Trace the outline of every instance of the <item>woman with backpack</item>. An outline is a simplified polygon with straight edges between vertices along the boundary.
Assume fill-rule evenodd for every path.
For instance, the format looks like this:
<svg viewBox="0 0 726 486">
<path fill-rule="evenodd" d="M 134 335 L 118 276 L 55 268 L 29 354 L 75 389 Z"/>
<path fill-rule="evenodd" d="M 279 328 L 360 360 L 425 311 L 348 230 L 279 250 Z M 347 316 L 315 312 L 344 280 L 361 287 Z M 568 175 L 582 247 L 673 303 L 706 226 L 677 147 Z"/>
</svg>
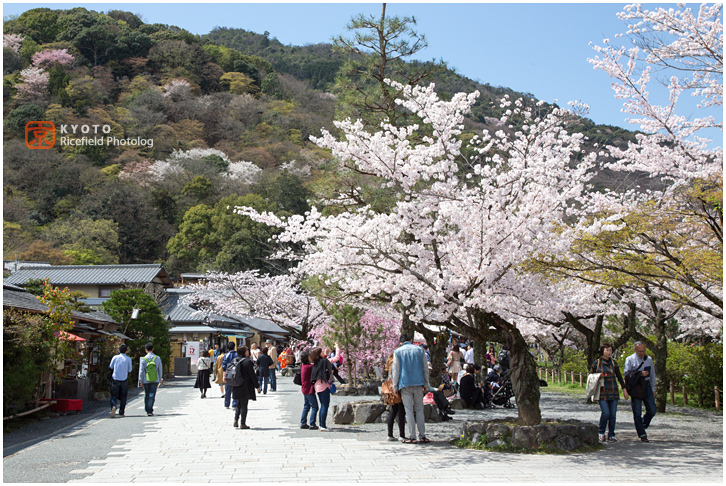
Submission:
<svg viewBox="0 0 726 486">
<path fill-rule="evenodd" d="M 250 352 L 246 346 L 240 346 L 237 351 L 238 358 L 244 358 L 233 361 L 230 366 L 237 366 L 237 373 L 242 377 L 240 385 L 232 387 L 232 395 L 236 402 L 234 422 L 233 426 L 242 429 L 251 429 L 246 423 L 248 408 L 248 400 L 256 401 L 255 389 L 254 385 L 258 383 L 254 369 L 254 365 L 250 357 Z M 257 387 L 258 394 L 262 390 Z"/>
<path fill-rule="evenodd" d="M 313 365 L 309 361 L 310 351 L 306 350 L 301 352 L 300 358 L 301 366 L 301 390 L 304 397 L 304 406 L 301 418 L 300 429 L 318 430 L 316 423 L 317 414 L 319 410 L 318 403 L 313 385 L 311 381 L 311 377 Z M 308 426 L 308 413 L 310 413 L 310 423 Z"/>
<path fill-rule="evenodd" d="M 605 343 L 601 344 L 599 352 L 600 356 L 591 366 L 590 373 L 599 373 L 604 380 L 604 386 L 600 387 L 599 402 L 601 413 L 598 429 L 600 442 L 618 442 L 614 432 L 616 423 L 617 406 L 619 399 L 619 395 L 618 382 L 623 389 L 625 399 L 628 399 L 628 394 L 625 388 L 624 381 L 619 369 L 618 363 L 612 358 L 613 350 L 612 343 Z M 608 430 L 608 434 L 606 439 L 605 433 L 606 425 Z"/>
<path fill-rule="evenodd" d="M 322 355 L 323 351 L 322 347 L 315 347 L 310 351 L 309 360 L 313 366 L 311 373 L 310 383 L 312 384 L 320 402 L 319 417 L 319 431 L 327 431 L 326 420 L 330 402 L 330 389 L 333 366 L 326 357 Z"/>
</svg>

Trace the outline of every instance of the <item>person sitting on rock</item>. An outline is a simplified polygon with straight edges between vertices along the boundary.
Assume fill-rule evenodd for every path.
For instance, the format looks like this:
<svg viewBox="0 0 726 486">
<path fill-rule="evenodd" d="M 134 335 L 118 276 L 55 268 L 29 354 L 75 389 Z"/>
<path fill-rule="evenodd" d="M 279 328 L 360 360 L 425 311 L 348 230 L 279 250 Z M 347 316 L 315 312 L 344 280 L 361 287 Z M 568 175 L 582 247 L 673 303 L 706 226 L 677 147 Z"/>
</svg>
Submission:
<svg viewBox="0 0 726 486">
<path fill-rule="evenodd" d="M 461 397 L 469 408 L 482 409 L 485 407 L 485 403 L 482 389 L 477 385 L 475 377 L 475 370 L 474 366 L 469 364 L 465 366 L 465 373 L 462 377 L 460 383 L 460 395 Z"/>
</svg>

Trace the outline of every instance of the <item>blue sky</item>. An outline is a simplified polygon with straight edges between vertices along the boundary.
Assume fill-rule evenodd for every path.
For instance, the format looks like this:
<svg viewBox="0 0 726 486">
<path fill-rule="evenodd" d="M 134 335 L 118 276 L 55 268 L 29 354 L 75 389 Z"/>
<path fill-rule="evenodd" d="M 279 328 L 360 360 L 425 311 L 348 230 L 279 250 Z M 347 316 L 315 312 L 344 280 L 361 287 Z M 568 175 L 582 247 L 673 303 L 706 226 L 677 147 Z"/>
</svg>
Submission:
<svg viewBox="0 0 726 486">
<path fill-rule="evenodd" d="M 419 59 L 442 59 L 461 74 L 481 82 L 529 93 L 548 102 L 558 100 L 561 106 L 572 100 L 581 101 L 591 106 L 590 118 L 599 123 L 634 128 L 625 122 L 626 115 L 620 111 L 622 103 L 614 98 L 608 76 L 602 72 L 594 70 L 586 59 L 595 55 L 589 42 L 600 44 L 603 38 L 613 39 L 616 34 L 625 32 L 627 26 L 615 16 L 627 2 L 594 4 L 580 3 L 530 3 L 526 4 L 466 3 L 403 3 L 387 4 L 387 15 L 415 16 L 417 23 L 416 30 L 426 35 L 429 47 L 420 53 Z M 17 15 L 28 9 L 42 7 L 63 9 L 81 6 L 96 11 L 119 9 L 139 14 L 144 22 L 176 25 L 196 34 L 205 34 L 216 26 L 240 28 L 259 33 L 268 32 L 284 44 L 300 45 L 330 41 L 333 36 L 346 33 L 345 26 L 354 15 L 361 13 L 380 15 L 381 3 L 224 3 L 210 4 L 188 3 L 77 3 L 4 3 L 3 16 Z"/>
</svg>

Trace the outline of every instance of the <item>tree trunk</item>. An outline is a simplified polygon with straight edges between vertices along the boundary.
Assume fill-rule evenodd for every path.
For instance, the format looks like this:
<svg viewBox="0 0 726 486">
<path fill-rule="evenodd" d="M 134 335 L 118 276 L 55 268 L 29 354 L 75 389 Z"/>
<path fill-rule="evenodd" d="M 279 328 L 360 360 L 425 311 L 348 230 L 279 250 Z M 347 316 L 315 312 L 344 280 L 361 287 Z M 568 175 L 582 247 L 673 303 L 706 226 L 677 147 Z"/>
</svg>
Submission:
<svg viewBox="0 0 726 486">
<path fill-rule="evenodd" d="M 413 342 L 415 330 L 415 325 L 413 321 L 412 322 L 405 308 L 401 313 L 402 317 L 402 334 L 407 334 Z M 430 345 L 431 347 L 431 343 L 426 343 Z"/>
<path fill-rule="evenodd" d="M 535 425 L 541 423 L 541 412 L 539 406 L 540 395 L 539 382 L 536 366 L 536 361 L 529 351 L 527 343 L 517 328 L 512 324 L 495 314 L 484 313 L 485 321 L 489 323 L 494 327 L 501 330 L 505 333 L 507 343 L 511 356 L 510 374 L 518 411 L 518 423 L 522 425 Z"/>
<path fill-rule="evenodd" d="M 431 359 L 430 386 L 437 387 L 441 385 L 441 372 L 444 366 L 446 354 L 447 335 L 446 331 L 438 333 L 428 329 L 422 324 L 415 324 L 415 329 L 423 335 L 429 348 Z"/>
<path fill-rule="evenodd" d="M 487 350 L 486 347 L 487 343 L 479 339 L 476 339 L 473 346 L 474 354 L 474 362 L 478 364 L 482 365 L 483 368 L 486 368 L 486 354 Z"/>
</svg>

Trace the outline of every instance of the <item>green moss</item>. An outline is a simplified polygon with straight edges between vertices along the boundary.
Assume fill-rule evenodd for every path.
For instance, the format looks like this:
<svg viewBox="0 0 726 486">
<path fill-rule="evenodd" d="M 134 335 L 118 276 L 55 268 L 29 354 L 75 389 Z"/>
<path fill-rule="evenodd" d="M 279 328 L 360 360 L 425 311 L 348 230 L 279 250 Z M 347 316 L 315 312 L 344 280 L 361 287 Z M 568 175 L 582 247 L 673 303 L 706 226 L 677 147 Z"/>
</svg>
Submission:
<svg viewBox="0 0 726 486">
<path fill-rule="evenodd" d="M 481 439 L 476 442 L 463 438 L 453 440 L 449 442 L 456 447 L 468 449 L 472 449 L 493 452 L 515 453 L 524 454 L 543 454 L 566 455 L 570 454 L 595 452 L 604 449 L 603 444 L 589 445 L 583 445 L 572 451 L 566 451 L 550 445 L 542 445 L 536 449 L 528 449 L 516 447 L 509 444 L 503 445 L 496 447 L 486 447 L 487 440 L 485 435 L 482 435 Z"/>
</svg>

